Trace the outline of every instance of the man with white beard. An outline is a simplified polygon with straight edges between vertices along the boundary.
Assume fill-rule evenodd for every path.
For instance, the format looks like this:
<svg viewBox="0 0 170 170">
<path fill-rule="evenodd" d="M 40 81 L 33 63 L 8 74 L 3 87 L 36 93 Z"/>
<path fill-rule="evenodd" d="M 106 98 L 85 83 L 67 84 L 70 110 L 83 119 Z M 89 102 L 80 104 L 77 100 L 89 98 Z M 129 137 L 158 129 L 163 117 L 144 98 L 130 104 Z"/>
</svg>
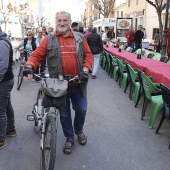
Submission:
<svg viewBox="0 0 170 170">
<path fill-rule="evenodd" d="M 71 18 L 70 13 L 65 11 L 61 11 L 56 13 L 56 31 L 55 31 L 44 38 L 39 46 L 35 52 L 30 56 L 28 62 L 27 60 L 26 66 L 31 68 L 35 70 L 39 66 L 47 55 L 47 60 L 49 73 L 51 78 L 58 78 L 59 75 L 64 75 L 62 76 L 70 75 L 74 77 L 78 76 L 80 80 L 79 83 L 68 83 L 68 89 L 66 99 L 66 107 L 59 107 L 60 117 L 61 123 L 66 140 L 63 151 L 66 154 L 70 154 L 72 151 L 72 147 L 74 143 L 74 132 L 78 136 L 78 140 L 81 145 L 85 145 L 87 142 L 87 138 L 83 132 L 83 127 L 85 120 L 87 108 L 87 101 L 86 94 L 88 78 L 88 73 L 93 71 L 92 70 L 93 57 L 85 38 L 81 33 L 70 30 L 71 22 Z M 72 125 L 71 111 L 70 106 L 70 102 L 72 103 L 72 107 L 75 112 L 74 125 Z M 32 74 L 28 75 L 28 79 L 32 79 Z"/>
</svg>

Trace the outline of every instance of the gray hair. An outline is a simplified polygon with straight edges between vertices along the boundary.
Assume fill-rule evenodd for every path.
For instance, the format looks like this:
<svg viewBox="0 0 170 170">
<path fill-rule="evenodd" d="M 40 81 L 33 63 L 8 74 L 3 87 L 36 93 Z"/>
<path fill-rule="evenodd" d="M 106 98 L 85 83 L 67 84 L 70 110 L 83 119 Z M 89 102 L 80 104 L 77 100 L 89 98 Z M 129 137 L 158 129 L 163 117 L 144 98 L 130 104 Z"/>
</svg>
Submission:
<svg viewBox="0 0 170 170">
<path fill-rule="evenodd" d="M 65 11 L 60 11 L 56 12 L 55 18 L 56 16 L 57 18 L 57 15 L 61 14 L 65 14 L 69 15 L 69 16 L 71 20 L 71 16 L 69 12 Z"/>
<path fill-rule="evenodd" d="M 47 28 L 50 29 L 52 31 L 55 29 L 51 26 Z"/>
</svg>

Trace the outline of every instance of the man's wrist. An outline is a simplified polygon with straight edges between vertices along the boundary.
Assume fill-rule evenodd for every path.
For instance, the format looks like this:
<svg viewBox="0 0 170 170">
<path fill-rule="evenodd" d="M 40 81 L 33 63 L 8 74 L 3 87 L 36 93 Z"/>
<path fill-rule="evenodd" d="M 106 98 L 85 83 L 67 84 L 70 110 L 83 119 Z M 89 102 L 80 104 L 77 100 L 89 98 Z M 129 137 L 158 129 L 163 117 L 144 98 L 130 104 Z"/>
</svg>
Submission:
<svg viewBox="0 0 170 170">
<path fill-rule="evenodd" d="M 27 67 L 32 69 L 33 68 L 32 65 L 24 65 Z"/>
<path fill-rule="evenodd" d="M 89 73 L 89 69 L 87 67 L 83 67 L 83 71 Z"/>
</svg>

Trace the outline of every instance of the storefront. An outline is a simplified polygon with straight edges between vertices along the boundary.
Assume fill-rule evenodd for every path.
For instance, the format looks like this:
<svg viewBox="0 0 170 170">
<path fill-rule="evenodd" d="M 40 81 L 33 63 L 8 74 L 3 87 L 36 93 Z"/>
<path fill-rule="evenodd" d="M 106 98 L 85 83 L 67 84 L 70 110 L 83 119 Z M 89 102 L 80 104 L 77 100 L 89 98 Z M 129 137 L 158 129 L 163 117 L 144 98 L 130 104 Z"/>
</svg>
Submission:
<svg viewBox="0 0 170 170">
<path fill-rule="evenodd" d="M 105 31 L 105 28 L 108 27 L 109 27 L 109 28 L 114 30 L 115 33 L 116 29 L 116 19 L 114 18 L 101 18 L 103 19 L 99 19 L 93 22 L 93 27 L 96 27 L 97 28 L 97 32 L 100 32 L 101 30 Z"/>
</svg>

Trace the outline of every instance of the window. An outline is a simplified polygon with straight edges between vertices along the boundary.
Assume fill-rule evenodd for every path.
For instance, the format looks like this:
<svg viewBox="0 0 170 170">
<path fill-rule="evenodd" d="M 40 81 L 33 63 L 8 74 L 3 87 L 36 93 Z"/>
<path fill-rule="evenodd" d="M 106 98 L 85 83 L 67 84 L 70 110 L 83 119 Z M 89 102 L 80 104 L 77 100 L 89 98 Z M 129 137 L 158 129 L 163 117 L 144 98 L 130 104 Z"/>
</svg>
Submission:
<svg viewBox="0 0 170 170">
<path fill-rule="evenodd" d="M 94 20 L 97 20 L 97 18 L 98 17 L 94 16 Z"/>
<path fill-rule="evenodd" d="M 139 20 L 140 23 L 138 24 L 143 26 L 143 17 L 140 17 L 140 22 Z"/>
<path fill-rule="evenodd" d="M 119 16 L 119 11 L 117 11 L 117 19 Z"/>
<path fill-rule="evenodd" d="M 97 4 L 94 4 L 94 9 L 97 9 Z"/>
<path fill-rule="evenodd" d="M 123 17 L 123 11 L 121 11 L 121 17 Z"/>
</svg>

